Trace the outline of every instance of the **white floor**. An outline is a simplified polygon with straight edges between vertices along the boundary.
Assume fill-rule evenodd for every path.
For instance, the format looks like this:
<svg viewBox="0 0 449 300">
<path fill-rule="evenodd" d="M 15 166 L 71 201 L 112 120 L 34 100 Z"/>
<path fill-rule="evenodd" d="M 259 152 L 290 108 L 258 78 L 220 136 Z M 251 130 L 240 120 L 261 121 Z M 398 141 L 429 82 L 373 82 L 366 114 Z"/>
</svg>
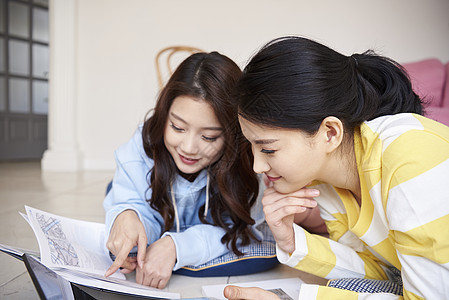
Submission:
<svg viewBox="0 0 449 300">
<path fill-rule="evenodd" d="M 113 171 L 105 172 L 94 171 L 71 173 L 41 173 L 40 162 L 22 162 L 18 163 L 0 163 L 0 244 L 4 244 L 39 251 L 38 245 L 30 227 L 18 212 L 24 212 L 24 205 L 26 205 L 59 215 L 94 222 L 104 222 L 104 211 L 102 205 L 106 187 L 113 175 Z M 180 293 L 183 298 L 201 297 L 201 286 L 207 284 L 216 284 L 266 280 L 278 278 L 301 277 L 305 282 L 316 283 L 322 283 L 324 281 L 315 277 L 284 266 L 279 266 L 272 270 L 256 274 L 236 277 L 220 277 L 198 278 L 174 275 L 169 282 L 168 291 Z M 31 280 L 22 262 L 0 252 L 0 299 L 39 299 Z M 111 295 L 102 296 L 99 292 L 93 295 L 99 298 L 111 299 Z M 113 298 L 121 298 L 117 296 Z"/>
</svg>

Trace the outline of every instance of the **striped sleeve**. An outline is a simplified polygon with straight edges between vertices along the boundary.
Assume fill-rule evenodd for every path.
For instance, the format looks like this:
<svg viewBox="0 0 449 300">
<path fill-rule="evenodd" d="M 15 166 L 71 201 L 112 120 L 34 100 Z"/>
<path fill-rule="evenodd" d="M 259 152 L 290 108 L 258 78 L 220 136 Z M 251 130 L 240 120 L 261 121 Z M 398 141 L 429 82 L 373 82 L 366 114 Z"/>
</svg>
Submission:
<svg viewBox="0 0 449 300">
<path fill-rule="evenodd" d="M 294 223 L 295 239 L 296 250 L 290 255 L 277 247 L 277 255 L 280 262 L 309 273 L 325 278 L 335 278 L 354 277 L 363 278 L 365 275 L 365 263 L 360 254 L 349 247 L 329 239 L 316 235 L 310 234 Z M 299 299 L 346 299 L 364 299 L 372 300 L 379 299 L 400 299 L 402 298 L 392 294 L 381 293 L 377 294 L 360 293 L 329 287 L 307 284 L 301 286 Z M 312 252 L 307 251 L 309 248 L 313 248 Z"/>
<path fill-rule="evenodd" d="M 324 278 L 329 279 L 348 277 L 363 278 L 383 280 L 388 278 L 385 272 L 385 262 L 381 260 L 370 252 L 366 244 L 361 241 L 359 237 L 349 230 L 350 225 L 349 222 L 348 214 L 356 214 L 356 205 L 344 207 L 340 197 L 350 198 L 341 191 L 337 192 L 332 186 L 325 184 L 319 184 L 315 183 L 314 188 L 320 189 L 320 196 L 316 198 L 321 210 L 321 216 L 326 222 L 329 234 L 329 240 L 319 236 L 311 234 L 299 227 L 296 227 L 297 241 L 300 241 L 297 246 L 298 252 L 308 253 L 305 255 L 298 254 L 298 263 L 291 263 L 292 266 Z M 317 272 L 316 264 L 315 260 L 321 262 L 325 259 L 327 266 L 325 271 Z M 307 249 L 313 249 L 312 254 Z M 321 249 L 318 253 L 317 249 Z M 299 260 L 303 260 L 300 264 Z"/>
<path fill-rule="evenodd" d="M 377 269 L 373 266 L 378 264 L 378 262 L 346 245 L 318 235 L 311 234 L 299 226 L 294 223 L 295 241 L 295 250 L 291 255 L 278 248 L 277 249 L 278 260 L 282 263 L 326 279 L 343 278 L 347 277 L 362 278 L 366 278 L 366 269 Z M 385 279 L 383 271 L 381 271 L 379 276 L 374 278 L 381 279 Z M 313 248 L 313 252 L 308 250 Z"/>
<path fill-rule="evenodd" d="M 424 130 L 415 130 L 401 136 L 385 149 L 384 157 L 391 159 L 384 163 L 384 171 L 391 174 L 386 212 L 396 251 L 402 267 L 402 275 L 405 299 L 447 299 L 449 295 L 449 154 L 449 133 L 443 136 L 435 133 L 440 131 L 431 130 L 436 124 L 426 119 L 422 119 Z M 407 158 L 409 153 L 414 159 Z"/>
</svg>

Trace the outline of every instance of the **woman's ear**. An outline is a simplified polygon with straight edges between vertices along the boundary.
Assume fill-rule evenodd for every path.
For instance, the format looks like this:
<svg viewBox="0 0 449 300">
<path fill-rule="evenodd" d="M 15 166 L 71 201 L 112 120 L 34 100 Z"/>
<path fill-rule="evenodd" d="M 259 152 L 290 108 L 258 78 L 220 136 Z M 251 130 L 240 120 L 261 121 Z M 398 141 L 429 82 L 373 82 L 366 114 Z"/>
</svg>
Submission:
<svg viewBox="0 0 449 300">
<path fill-rule="evenodd" d="M 343 140 L 344 132 L 344 127 L 342 122 L 337 117 L 329 116 L 324 119 L 321 124 L 320 129 L 319 129 L 324 140 L 326 149 L 328 153 L 332 152 L 339 147 Z"/>
</svg>

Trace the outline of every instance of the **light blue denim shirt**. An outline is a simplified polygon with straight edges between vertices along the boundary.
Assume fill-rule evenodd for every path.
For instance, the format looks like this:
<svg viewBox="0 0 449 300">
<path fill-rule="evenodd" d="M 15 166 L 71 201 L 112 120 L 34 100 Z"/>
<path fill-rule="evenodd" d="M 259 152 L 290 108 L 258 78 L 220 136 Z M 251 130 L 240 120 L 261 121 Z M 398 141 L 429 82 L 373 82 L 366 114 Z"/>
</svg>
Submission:
<svg viewBox="0 0 449 300">
<path fill-rule="evenodd" d="M 153 166 L 153 160 L 148 157 L 143 149 L 142 134 L 142 125 L 140 125 L 131 140 L 118 148 L 115 152 L 115 156 L 117 168 L 113 179 L 112 188 L 106 196 L 103 204 L 106 214 L 106 235 L 108 236 L 115 219 L 121 212 L 130 209 L 136 212 L 144 225 L 149 245 L 160 238 L 164 222 L 162 216 L 150 206 L 146 199 L 150 199 L 152 191 L 149 187 L 149 172 Z M 187 265 L 199 265 L 224 254 L 230 250 L 220 241 L 225 232 L 221 227 L 201 223 L 198 214 L 199 208 L 205 204 L 206 194 L 207 171 L 203 169 L 194 181 L 190 182 L 178 174 L 174 180 L 173 187 L 179 219 L 180 232 L 176 232 L 176 220 L 172 229 L 161 236 L 170 235 L 175 243 L 177 259 L 174 269 L 175 270 Z M 256 226 L 263 221 L 263 214 L 260 202 L 252 209 L 252 215 L 256 222 Z M 206 219 L 212 224 L 212 219 L 209 212 Z M 254 229 L 255 234 L 260 237 L 260 233 Z M 170 192 L 170 187 L 167 183 L 167 191 Z M 263 191 L 259 191 L 260 198 Z"/>
</svg>

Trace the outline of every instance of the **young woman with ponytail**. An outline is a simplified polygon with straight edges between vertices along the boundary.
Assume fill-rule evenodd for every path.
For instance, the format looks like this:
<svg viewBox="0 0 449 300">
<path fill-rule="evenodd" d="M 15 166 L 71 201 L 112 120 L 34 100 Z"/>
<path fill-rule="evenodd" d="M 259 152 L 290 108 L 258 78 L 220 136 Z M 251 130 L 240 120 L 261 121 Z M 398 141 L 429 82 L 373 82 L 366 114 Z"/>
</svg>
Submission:
<svg viewBox="0 0 449 300">
<path fill-rule="evenodd" d="M 413 91 L 408 77 L 402 67 L 391 59 L 369 52 L 345 56 L 319 43 L 300 37 L 283 37 L 268 43 L 251 59 L 237 85 L 239 120 L 244 135 L 251 143 L 254 156 L 254 170 L 267 176 L 274 185 L 265 191 L 262 201 L 267 222 L 277 242 L 277 256 L 282 263 L 327 279 L 328 286 L 302 284 L 299 299 L 402 299 L 447 299 L 449 295 L 449 163 L 449 128 L 423 116 L 422 101 Z M 329 238 L 312 234 L 294 223 L 294 214 L 302 212 L 317 202 L 321 216 L 326 222 Z M 260 289 L 247 289 L 230 286 L 225 289 L 225 296 L 230 299 L 278 299 L 276 295 Z"/>
</svg>

